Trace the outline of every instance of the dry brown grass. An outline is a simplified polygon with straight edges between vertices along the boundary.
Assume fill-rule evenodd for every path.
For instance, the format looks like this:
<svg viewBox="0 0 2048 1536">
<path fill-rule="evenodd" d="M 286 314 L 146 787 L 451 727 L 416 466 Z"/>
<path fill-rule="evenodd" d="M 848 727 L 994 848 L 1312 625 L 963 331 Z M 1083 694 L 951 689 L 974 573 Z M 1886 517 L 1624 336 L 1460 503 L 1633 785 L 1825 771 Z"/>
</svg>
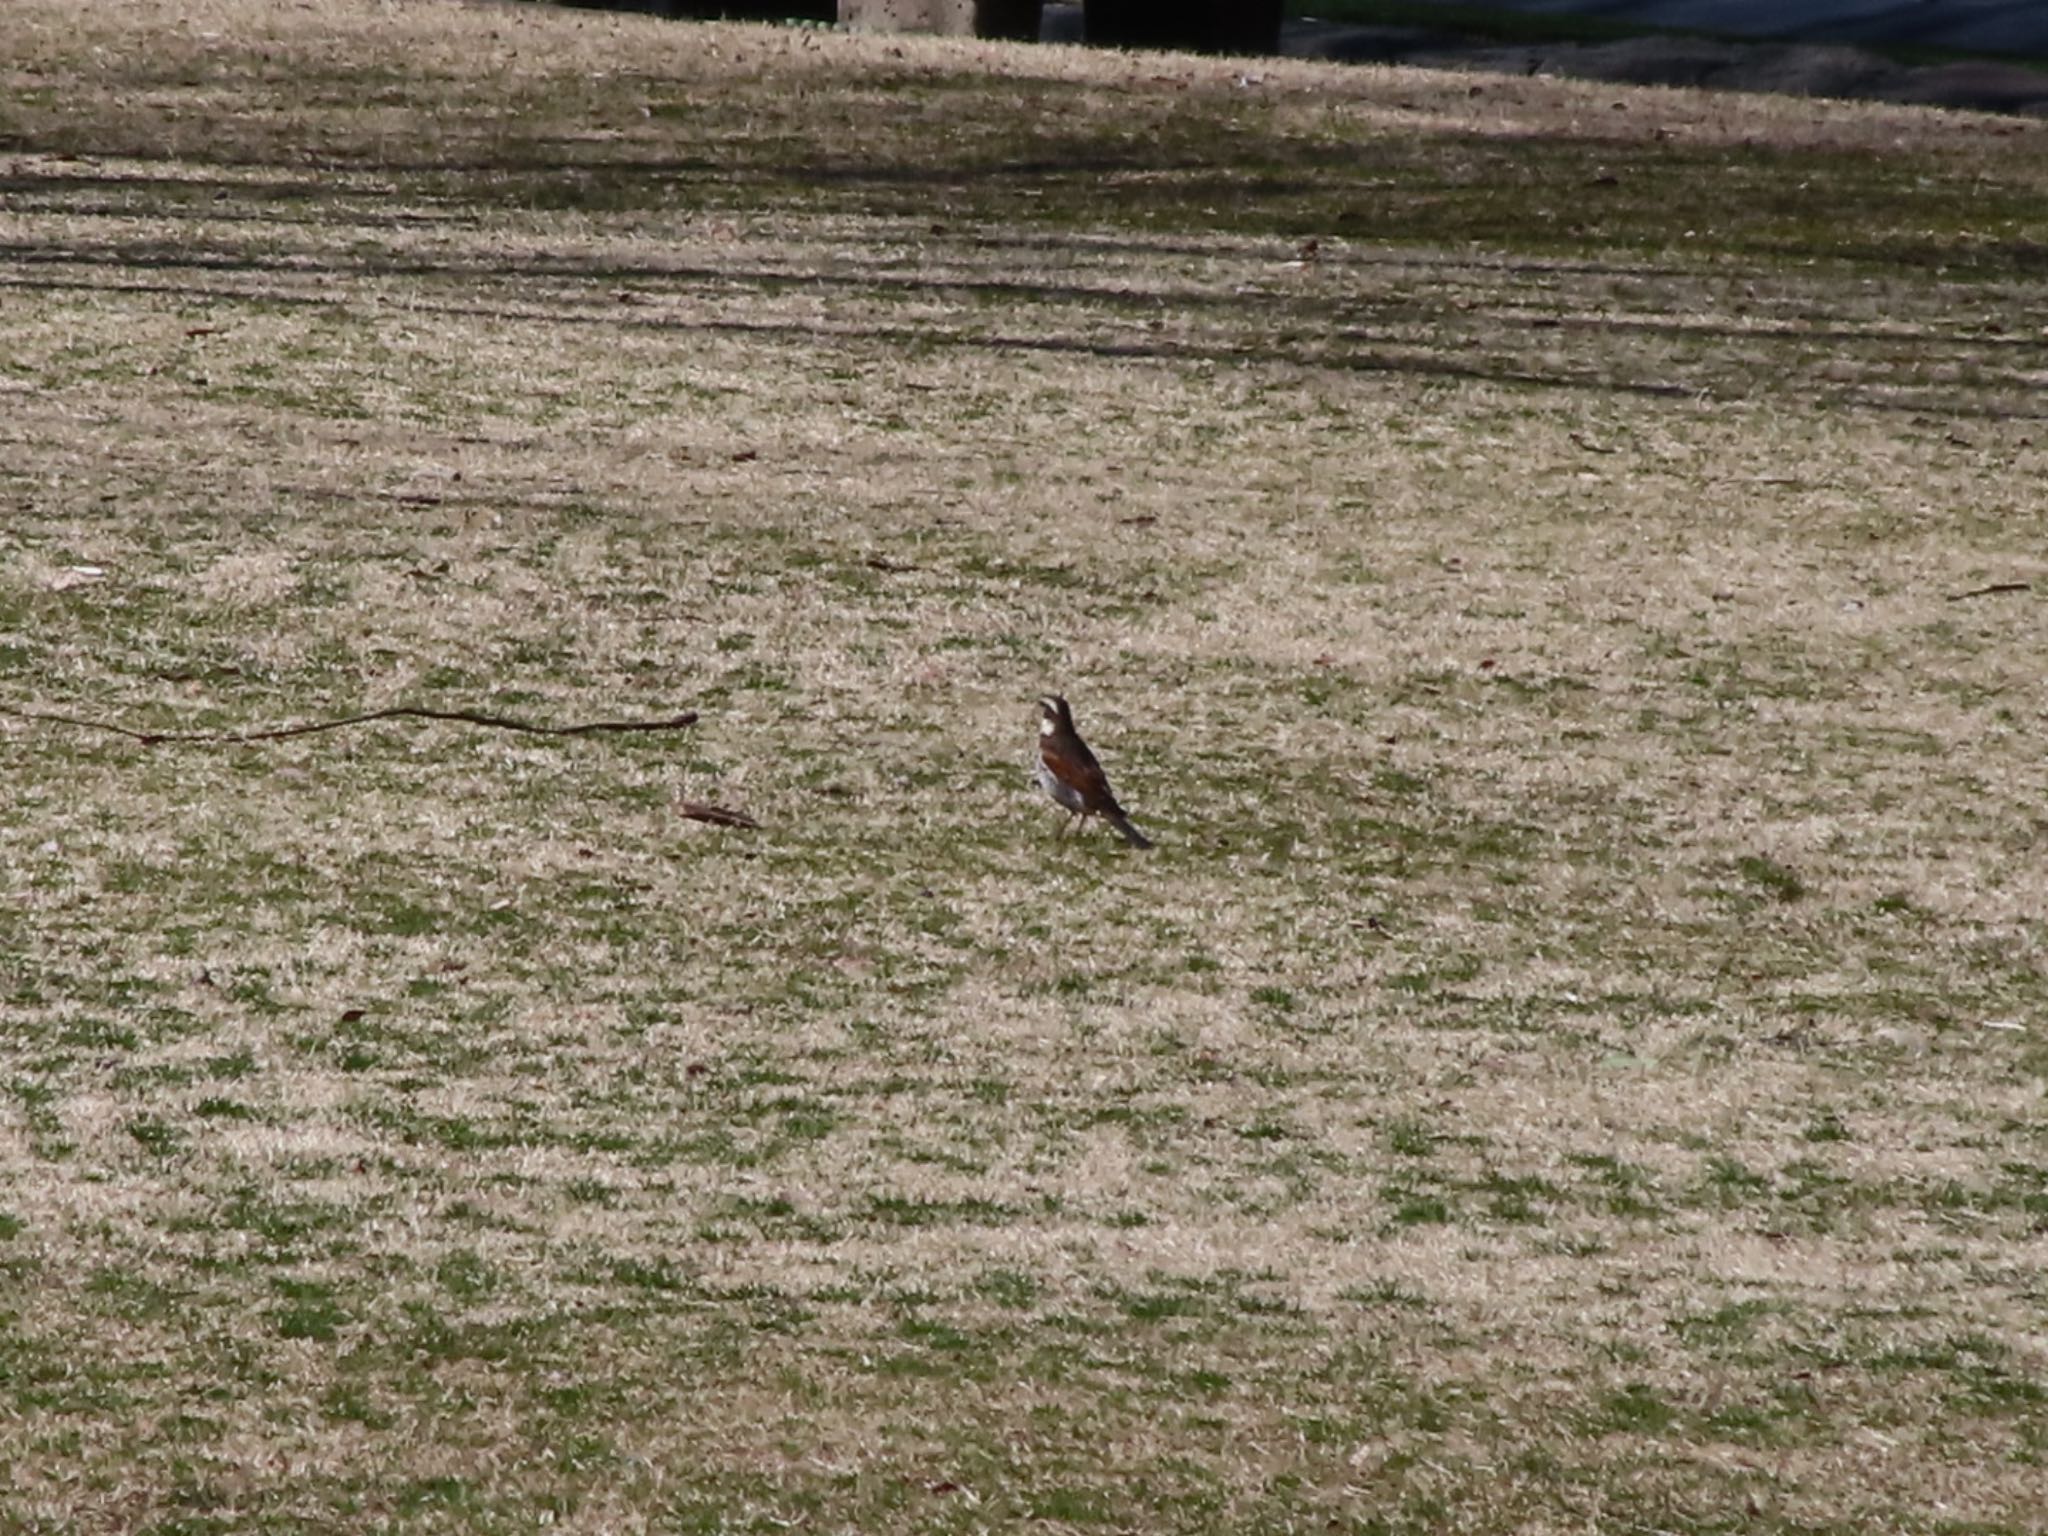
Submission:
<svg viewBox="0 0 2048 1536">
<path fill-rule="evenodd" d="M 0 1524 L 25 1530 L 748 1529 L 2036 1530 L 2047 1420 L 2043 949 L 2044 129 L 1905 111 L 1516 81 L 987 48 L 456 5 L 28 4 L 0 18 L 0 705 L 226 729 L 406 702 L 568 719 L 702 709 L 686 737 L 556 742 L 411 726 L 238 750 L 158 750 L 0 715 L 0 1465 Z M 1057 840 L 1021 769 L 1044 687 L 1070 694 L 1157 853 Z M 684 820 L 684 797 L 745 807 L 759 835 Z"/>
</svg>

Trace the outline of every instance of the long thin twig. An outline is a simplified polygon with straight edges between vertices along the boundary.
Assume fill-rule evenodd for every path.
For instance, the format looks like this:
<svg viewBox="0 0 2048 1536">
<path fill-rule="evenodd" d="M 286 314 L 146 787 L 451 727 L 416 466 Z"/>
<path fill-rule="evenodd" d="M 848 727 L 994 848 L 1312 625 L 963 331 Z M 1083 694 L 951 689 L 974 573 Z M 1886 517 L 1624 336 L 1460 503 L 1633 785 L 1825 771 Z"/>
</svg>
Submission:
<svg viewBox="0 0 2048 1536">
<path fill-rule="evenodd" d="M 1983 596 L 2032 591 L 2032 583 L 2024 581 L 2005 581 L 1990 584 L 1969 590 L 1948 595 L 1947 601 L 1959 601 Z"/>
<path fill-rule="evenodd" d="M 248 732 L 188 732 L 139 730 L 115 723 L 50 712 L 28 711 L 0 703 L 0 712 L 17 718 L 117 734 L 146 745 L 234 744 L 287 739 L 386 719 L 409 718 L 455 722 L 537 735 L 566 736 L 606 733 L 661 731 L 689 727 L 699 720 L 695 710 L 657 720 L 587 722 L 563 726 L 539 725 L 507 717 L 464 710 L 445 710 L 408 706 L 392 707 L 345 717 Z"/>
</svg>

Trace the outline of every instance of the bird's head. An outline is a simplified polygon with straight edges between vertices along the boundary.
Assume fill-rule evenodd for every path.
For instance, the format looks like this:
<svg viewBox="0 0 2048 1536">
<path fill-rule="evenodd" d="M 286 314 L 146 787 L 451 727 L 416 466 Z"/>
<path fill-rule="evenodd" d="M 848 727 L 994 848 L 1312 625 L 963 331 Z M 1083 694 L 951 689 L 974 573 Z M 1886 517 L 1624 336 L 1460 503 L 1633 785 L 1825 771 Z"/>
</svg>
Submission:
<svg viewBox="0 0 2048 1536">
<path fill-rule="evenodd" d="M 1063 697 L 1055 694 L 1046 694 L 1039 699 L 1041 714 L 1041 734 L 1049 734 L 1060 727 L 1071 725 L 1071 712 L 1067 702 Z"/>
</svg>

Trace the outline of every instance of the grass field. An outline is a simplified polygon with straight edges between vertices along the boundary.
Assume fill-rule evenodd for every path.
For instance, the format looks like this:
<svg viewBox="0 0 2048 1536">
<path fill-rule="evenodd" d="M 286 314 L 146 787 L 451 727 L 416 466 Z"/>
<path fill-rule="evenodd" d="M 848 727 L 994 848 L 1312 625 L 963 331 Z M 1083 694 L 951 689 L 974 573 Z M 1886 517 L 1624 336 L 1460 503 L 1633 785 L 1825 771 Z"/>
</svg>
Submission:
<svg viewBox="0 0 2048 1536">
<path fill-rule="evenodd" d="M 10 0 L 0 24 L 0 1531 L 443 1531 L 2040 1532 L 2048 1478 L 2048 124 L 1562 83 L 779 32 L 453 3 Z M 1064 690 L 1156 852 L 1070 837 L 1025 777 L 1038 692 Z M 257 745 L 146 744 L 84 724 L 233 733 L 402 704 L 560 723 L 701 714 L 686 731 L 557 739 L 407 719 Z M 751 813 L 757 832 L 689 820 L 693 799 Z"/>
</svg>

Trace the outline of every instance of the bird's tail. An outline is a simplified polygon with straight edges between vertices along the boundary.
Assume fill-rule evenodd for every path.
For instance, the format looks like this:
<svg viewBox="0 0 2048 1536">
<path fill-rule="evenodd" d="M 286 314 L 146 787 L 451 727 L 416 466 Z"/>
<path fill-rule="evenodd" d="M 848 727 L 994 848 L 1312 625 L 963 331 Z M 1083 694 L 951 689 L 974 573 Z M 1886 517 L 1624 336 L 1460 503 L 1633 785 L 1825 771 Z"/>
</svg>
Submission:
<svg viewBox="0 0 2048 1536">
<path fill-rule="evenodd" d="M 1134 848 L 1145 849 L 1153 847 L 1151 841 L 1138 831 L 1126 816 L 1120 813 L 1106 815 L 1106 818 L 1118 833 Z"/>
</svg>

